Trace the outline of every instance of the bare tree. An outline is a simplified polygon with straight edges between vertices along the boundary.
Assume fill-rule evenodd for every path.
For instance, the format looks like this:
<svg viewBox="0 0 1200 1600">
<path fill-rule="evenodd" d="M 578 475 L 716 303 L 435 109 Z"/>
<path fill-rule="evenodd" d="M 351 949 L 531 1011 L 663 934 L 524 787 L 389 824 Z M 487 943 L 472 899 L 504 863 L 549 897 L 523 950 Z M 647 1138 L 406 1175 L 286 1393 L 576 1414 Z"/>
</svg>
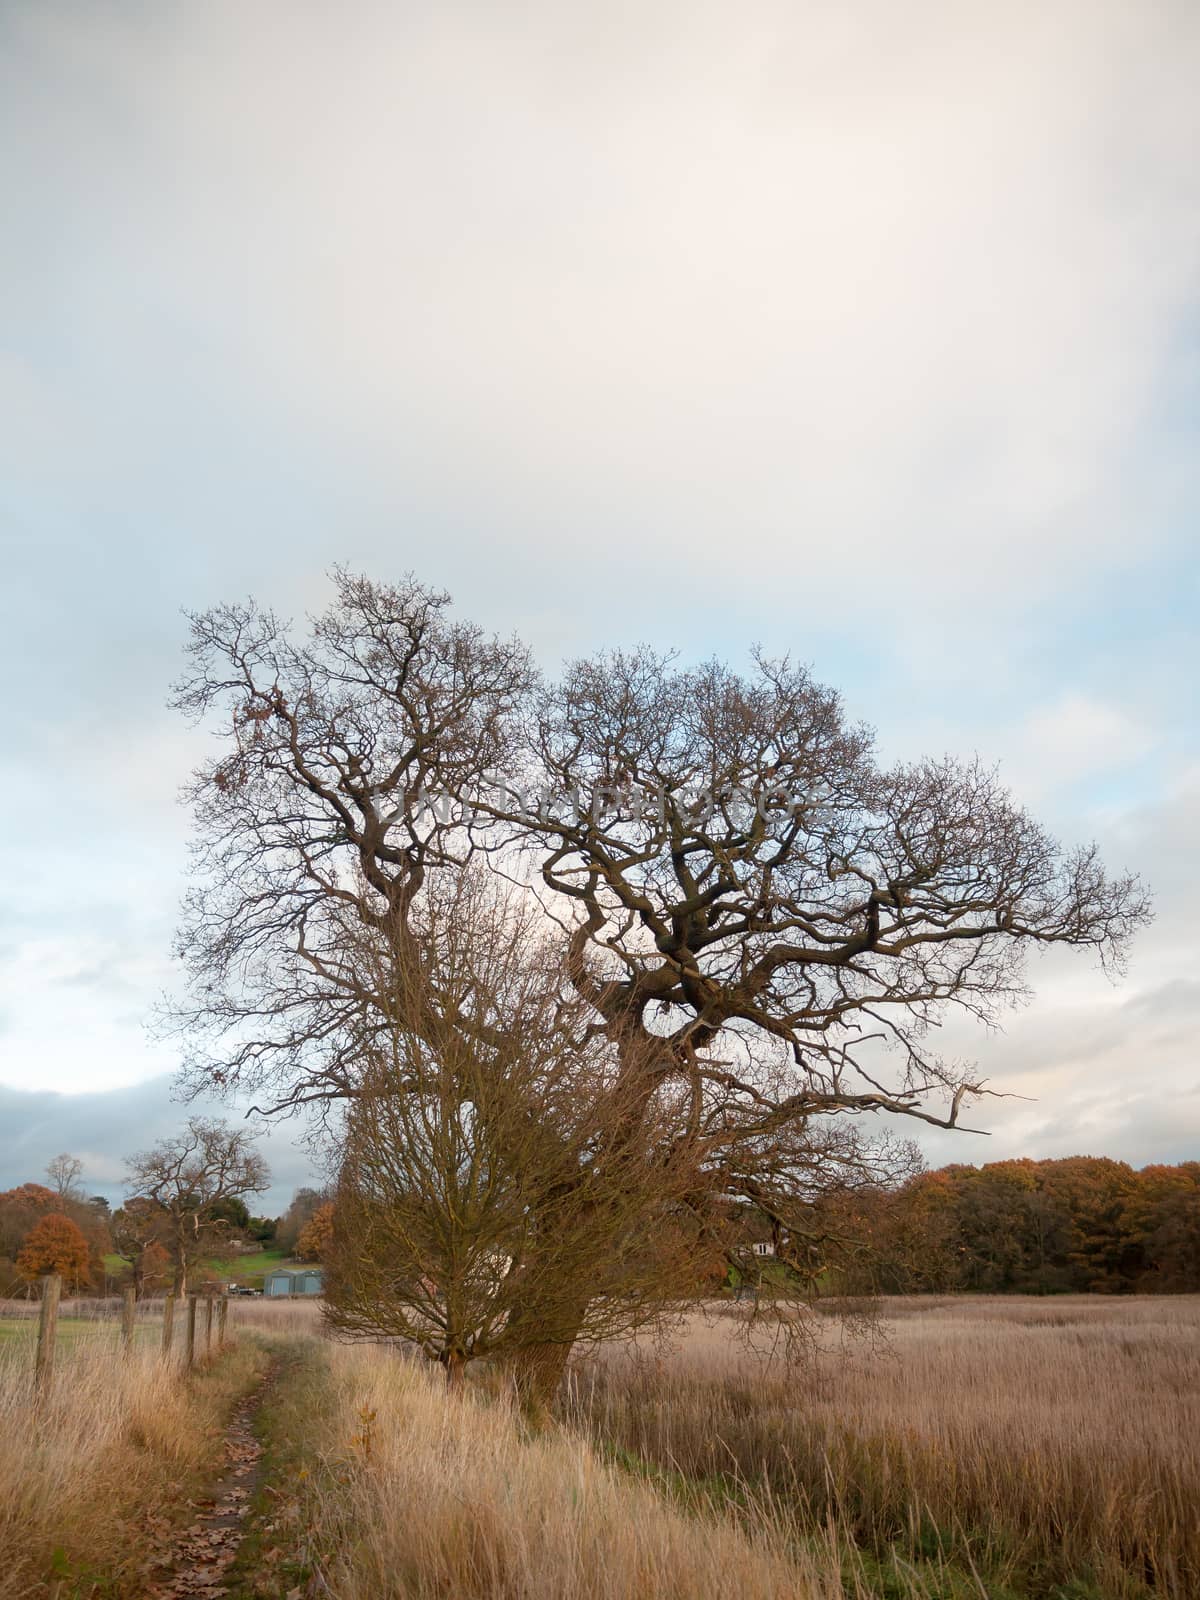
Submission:
<svg viewBox="0 0 1200 1600">
<path fill-rule="evenodd" d="M 318 1209 L 329 1199 L 325 1191 L 302 1185 L 294 1193 L 286 1211 L 277 1221 L 274 1243 L 277 1248 L 290 1255 L 295 1249 L 302 1232 Z"/>
<path fill-rule="evenodd" d="M 45 1170 L 51 1186 L 60 1200 L 70 1200 L 81 1201 L 83 1197 L 78 1181 L 84 1171 L 84 1163 L 80 1158 L 64 1152 L 52 1158 Z"/>
<path fill-rule="evenodd" d="M 181 1019 L 190 1038 L 209 1041 L 189 1062 L 194 1088 L 238 1084 L 268 1093 L 272 1109 L 353 1096 L 405 998 L 404 1026 L 428 1044 L 446 1022 L 486 1043 L 484 1019 L 447 1012 L 434 969 L 382 996 L 369 968 L 344 956 L 365 933 L 384 972 L 416 972 L 424 904 L 473 851 L 536 891 L 562 942 L 585 1037 L 606 1042 L 629 1139 L 663 1104 L 673 1105 L 678 1138 L 703 1147 L 708 1201 L 734 1196 L 760 1209 L 785 1242 L 803 1236 L 813 1149 L 830 1148 L 821 1121 L 883 1113 L 953 1127 L 984 1086 L 969 1067 L 940 1058 L 929 1041 L 955 1010 L 990 1024 L 1027 997 L 1024 952 L 1056 943 L 1088 948 L 1115 970 L 1149 906 L 1134 877 L 1107 877 L 1092 848 L 1065 853 L 979 765 L 942 761 L 888 768 L 876 762 L 868 733 L 847 723 L 836 695 L 792 664 L 759 658 L 748 678 L 715 663 L 689 671 L 647 651 L 574 663 L 558 683 L 534 692 L 523 651 L 445 621 L 445 599 L 410 583 L 395 589 L 340 575 L 337 602 L 300 645 L 252 607 L 195 619 L 192 674 L 178 692 L 185 709 L 232 719 L 221 755 L 195 776 L 199 877 L 180 936 L 194 994 Z M 532 1327 L 542 1318 L 560 1350 L 559 1313 L 529 1287 L 520 1315 Z M 435 788 L 446 805 L 415 804 Z"/>
<path fill-rule="evenodd" d="M 984 769 L 947 760 L 886 769 L 877 765 L 866 730 L 846 725 L 837 696 L 790 663 L 758 657 L 750 679 L 715 663 L 684 671 L 662 656 L 640 651 L 577 663 L 540 695 L 520 782 L 499 800 L 484 791 L 476 802 L 494 839 L 497 823 L 550 893 L 546 905 L 568 939 L 573 981 L 648 1092 L 668 1080 L 684 1088 L 690 1122 L 725 1148 L 711 1166 L 715 1183 L 758 1206 L 785 1235 L 804 1232 L 794 1175 L 814 1118 L 884 1112 L 950 1127 L 985 1088 L 968 1067 L 941 1059 L 929 1044 L 934 1029 L 954 1009 L 988 1023 L 1027 997 L 1023 951 L 1056 943 L 1091 948 L 1108 966 L 1119 969 L 1129 936 L 1149 917 L 1147 896 L 1132 876 L 1107 877 L 1093 847 L 1065 854 Z M 646 1078 L 647 1051 L 658 1067 Z"/>
<path fill-rule="evenodd" d="M 128 1159 L 127 1183 L 131 1194 L 126 1209 L 137 1217 L 137 1234 L 144 1234 L 146 1242 L 155 1237 L 167 1250 L 172 1264 L 174 1293 L 186 1294 L 189 1274 L 195 1262 L 227 1236 L 228 1224 L 215 1214 L 222 1201 L 266 1190 L 270 1180 L 266 1161 L 253 1147 L 256 1136 L 251 1130 L 197 1117 L 190 1119 L 180 1134 Z"/>
<path fill-rule="evenodd" d="M 169 1258 L 168 1244 L 171 1233 L 171 1219 L 168 1210 L 156 1201 L 143 1196 L 133 1196 L 113 1214 L 110 1226 L 113 1252 L 127 1263 L 137 1296 L 141 1298 L 147 1287 L 147 1281 L 155 1276 L 155 1268 Z"/>
<path fill-rule="evenodd" d="M 343 1333 L 403 1337 L 443 1364 L 452 1386 L 471 1360 L 520 1361 L 520 1375 L 548 1362 L 556 1375 L 571 1347 L 661 1322 L 698 1295 L 705 1263 L 722 1262 L 731 1243 L 723 1214 L 703 1204 L 697 1147 L 678 1137 L 678 1109 L 669 1086 L 645 1104 L 641 1089 L 618 1071 L 607 1039 L 586 1036 L 587 1006 L 569 992 L 560 942 L 547 943 L 545 924 L 527 898 L 497 895 L 488 879 L 466 872 L 436 904 L 423 932 L 419 972 L 408 966 L 371 974 L 372 987 L 394 1003 L 394 1026 L 379 1036 L 364 1066 L 341 1145 L 332 1248 L 327 1257 L 325 1316 Z M 424 996 L 405 992 L 417 983 L 439 996 L 439 1013 L 418 1036 L 408 1023 Z M 538 1401 L 546 1385 L 524 1382 L 525 1398 Z"/>
<path fill-rule="evenodd" d="M 226 720 L 220 753 L 195 774 L 190 793 L 197 825 L 193 887 L 186 901 L 177 947 L 190 972 L 192 1000 L 173 1017 L 185 1050 L 185 1078 L 195 1090 L 240 1087 L 269 1097 L 266 1110 L 318 1103 L 353 1092 L 365 1032 L 378 1024 L 371 997 L 342 965 L 341 950 L 349 934 L 366 928 L 389 961 L 404 960 L 413 905 L 431 871 L 454 855 L 455 832 L 441 802 L 510 757 L 512 716 L 533 682 L 523 646 L 485 639 L 476 628 L 446 621 L 447 597 L 411 582 L 381 587 L 339 571 L 336 603 L 312 624 L 309 640 L 297 645 L 277 618 L 251 605 L 221 608 L 192 618 L 191 670 L 176 690 L 176 704 L 193 718 Z"/>
</svg>

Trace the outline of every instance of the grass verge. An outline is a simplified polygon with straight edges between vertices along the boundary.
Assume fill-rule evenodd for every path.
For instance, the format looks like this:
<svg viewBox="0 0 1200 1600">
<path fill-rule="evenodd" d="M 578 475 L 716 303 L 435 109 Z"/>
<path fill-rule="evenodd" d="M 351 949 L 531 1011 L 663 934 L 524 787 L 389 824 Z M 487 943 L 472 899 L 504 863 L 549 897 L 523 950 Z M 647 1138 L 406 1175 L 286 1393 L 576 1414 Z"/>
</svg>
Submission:
<svg viewBox="0 0 1200 1600">
<path fill-rule="evenodd" d="M 803 1570 L 785 1555 L 771 1530 L 736 1526 L 726 1514 L 697 1517 L 674 1505 L 652 1485 L 633 1482 L 581 1439 L 555 1427 L 530 1438 L 506 1402 L 470 1394 L 450 1399 L 440 1379 L 384 1348 L 314 1344 L 280 1378 L 263 1421 L 266 1471 L 257 1508 L 260 1519 L 239 1563 L 246 1594 L 280 1595 L 291 1586 L 357 1600 L 608 1600 L 721 1600 L 734 1589 L 745 1600 L 827 1600 L 843 1592 L 824 1561 Z"/>
<path fill-rule="evenodd" d="M 107 1340 L 88 1340 L 59 1355 L 52 1394 L 42 1406 L 35 1403 L 28 1362 L 7 1349 L 0 1361 L 0 1600 L 130 1600 L 142 1593 L 156 1544 L 166 1542 L 221 1461 L 224 1420 L 239 1396 L 252 1385 L 266 1362 L 264 1347 L 255 1340 L 242 1340 L 188 1377 L 144 1347 L 126 1355 Z"/>
</svg>

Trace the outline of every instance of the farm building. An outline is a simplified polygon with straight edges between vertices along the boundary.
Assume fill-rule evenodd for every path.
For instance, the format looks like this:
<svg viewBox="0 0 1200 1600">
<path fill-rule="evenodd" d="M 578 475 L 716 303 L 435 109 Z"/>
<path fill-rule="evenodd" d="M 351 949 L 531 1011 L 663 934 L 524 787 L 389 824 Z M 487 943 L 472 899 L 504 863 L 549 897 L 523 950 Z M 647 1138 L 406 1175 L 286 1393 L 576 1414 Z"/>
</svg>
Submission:
<svg viewBox="0 0 1200 1600">
<path fill-rule="evenodd" d="M 263 1282 L 263 1294 L 267 1297 L 313 1296 L 321 1294 L 322 1280 L 322 1271 L 318 1266 L 298 1270 L 276 1269 L 266 1275 Z"/>
</svg>

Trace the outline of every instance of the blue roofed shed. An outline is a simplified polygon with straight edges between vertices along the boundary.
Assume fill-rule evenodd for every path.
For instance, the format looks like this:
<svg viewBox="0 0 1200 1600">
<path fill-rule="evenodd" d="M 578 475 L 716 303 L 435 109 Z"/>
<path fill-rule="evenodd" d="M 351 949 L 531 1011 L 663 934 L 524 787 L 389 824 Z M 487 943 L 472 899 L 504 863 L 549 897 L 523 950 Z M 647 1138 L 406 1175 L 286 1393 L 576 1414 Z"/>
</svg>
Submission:
<svg viewBox="0 0 1200 1600">
<path fill-rule="evenodd" d="M 297 1270 L 278 1268 L 267 1274 L 263 1281 L 263 1294 L 267 1297 L 315 1296 L 322 1292 L 322 1269 L 316 1266 Z"/>
</svg>

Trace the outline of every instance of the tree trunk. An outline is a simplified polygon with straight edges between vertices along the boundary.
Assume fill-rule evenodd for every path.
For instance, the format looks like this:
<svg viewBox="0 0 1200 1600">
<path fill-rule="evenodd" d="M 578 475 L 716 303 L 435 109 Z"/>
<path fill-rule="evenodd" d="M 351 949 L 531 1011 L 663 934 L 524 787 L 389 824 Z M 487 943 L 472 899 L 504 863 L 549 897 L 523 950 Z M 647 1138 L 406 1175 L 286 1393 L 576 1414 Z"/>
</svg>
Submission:
<svg viewBox="0 0 1200 1600">
<path fill-rule="evenodd" d="M 507 1330 L 510 1352 L 505 1363 L 523 1412 L 534 1420 L 543 1420 L 553 1409 L 569 1357 L 583 1325 L 590 1296 L 581 1296 L 574 1303 L 566 1305 L 559 1301 L 551 1306 L 539 1306 L 536 1298 L 531 1298 L 511 1320 Z"/>
<path fill-rule="evenodd" d="M 531 1343 L 513 1351 L 507 1364 L 522 1411 L 533 1420 L 542 1420 L 552 1413 L 573 1344 L 563 1342 L 549 1343 Z"/>
<path fill-rule="evenodd" d="M 452 1394 L 461 1393 L 465 1375 L 465 1359 L 460 1351 L 453 1350 L 446 1352 L 445 1361 L 447 1390 Z"/>
</svg>

